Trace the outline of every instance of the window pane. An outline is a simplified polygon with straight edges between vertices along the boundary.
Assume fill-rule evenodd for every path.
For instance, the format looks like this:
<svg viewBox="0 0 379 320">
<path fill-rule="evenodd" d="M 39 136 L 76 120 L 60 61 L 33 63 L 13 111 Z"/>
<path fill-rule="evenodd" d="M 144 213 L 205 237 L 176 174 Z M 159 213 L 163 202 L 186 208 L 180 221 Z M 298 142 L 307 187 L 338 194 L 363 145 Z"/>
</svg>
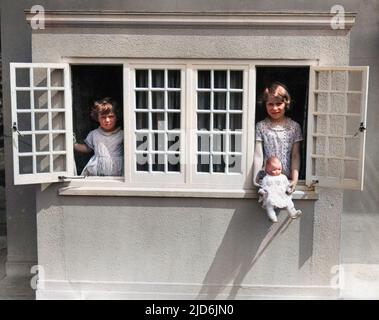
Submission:
<svg viewBox="0 0 379 320">
<path fill-rule="evenodd" d="M 146 91 L 137 91 L 136 94 L 136 108 L 139 109 L 147 109 L 148 107 L 148 92 Z"/>
<path fill-rule="evenodd" d="M 359 132 L 360 122 L 360 117 L 355 117 L 356 116 L 352 117 L 347 117 L 346 122 L 346 134 L 349 135 L 354 135 Z"/>
<path fill-rule="evenodd" d="M 213 137 L 213 151 L 216 152 L 222 152 L 226 151 L 225 148 L 225 135 L 221 134 L 214 134 Z"/>
<path fill-rule="evenodd" d="M 36 163 L 37 173 L 46 173 L 50 172 L 50 156 L 48 155 L 44 155 L 42 156 L 37 156 L 36 159 Z"/>
<path fill-rule="evenodd" d="M 136 159 L 137 171 L 149 171 L 148 160 L 148 154 L 146 153 L 142 153 L 144 154 L 136 154 Z"/>
<path fill-rule="evenodd" d="M 213 172 L 225 172 L 225 168 L 224 155 L 212 155 L 213 167 Z"/>
<path fill-rule="evenodd" d="M 168 109 L 180 109 L 180 93 L 179 91 L 176 91 L 172 92 L 168 92 Z"/>
<path fill-rule="evenodd" d="M 164 92 L 162 91 L 153 91 L 152 94 L 152 108 L 155 109 L 164 109 Z"/>
<path fill-rule="evenodd" d="M 214 114 L 213 117 L 214 121 L 213 122 L 213 129 L 215 130 L 219 130 L 221 131 L 226 129 L 226 114 Z"/>
<path fill-rule="evenodd" d="M 347 94 L 347 112 L 349 113 L 353 113 L 360 114 L 361 110 L 361 94 L 352 93 L 348 93 L 350 94 Z"/>
<path fill-rule="evenodd" d="M 198 114 L 198 130 L 210 130 L 210 114 Z"/>
<path fill-rule="evenodd" d="M 17 91 L 16 96 L 16 101 L 17 109 L 31 109 L 30 98 L 30 92 L 29 90 L 27 91 Z"/>
<path fill-rule="evenodd" d="M 346 95 L 344 94 L 333 94 L 332 92 L 331 96 L 331 100 L 330 111 L 331 112 L 345 113 L 347 109 L 346 104 Z"/>
<path fill-rule="evenodd" d="M 229 158 L 229 165 L 228 163 L 229 172 L 234 173 L 240 173 L 242 172 L 241 167 L 241 156 L 239 155 L 230 155 Z"/>
<path fill-rule="evenodd" d="M 136 87 L 139 88 L 147 88 L 148 86 L 148 70 L 136 70 Z"/>
<path fill-rule="evenodd" d="M 168 87 L 171 88 L 179 88 L 181 87 L 180 84 L 181 81 L 179 80 L 181 79 L 180 70 L 168 70 Z"/>
<path fill-rule="evenodd" d="M 325 115 L 314 116 L 314 133 L 320 133 L 325 134 L 327 131 L 327 116 Z"/>
<path fill-rule="evenodd" d="M 332 115 L 330 116 L 329 117 L 329 129 L 330 127 L 329 133 L 341 136 L 345 135 L 344 134 L 344 129 L 345 117 L 343 116 Z"/>
<path fill-rule="evenodd" d="M 242 114 L 230 114 L 230 130 L 233 131 L 242 130 Z"/>
<path fill-rule="evenodd" d="M 211 83 L 210 79 L 211 79 L 210 75 L 210 71 L 208 70 L 199 70 L 198 73 L 198 88 L 211 88 Z"/>
<path fill-rule="evenodd" d="M 359 137 L 355 137 L 355 138 L 346 139 L 345 142 L 345 155 L 348 157 L 359 158 L 360 150 L 360 139 Z"/>
<path fill-rule="evenodd" d="M 312 175 L 325 176 L 327 175 L 327 166 L 326 159 L 320 158 L 315 158 L 317 159 L 312 159 Z"/>
<path fill-rule="evenodd" d="M 214 71 L 214 88 L 227 88 L 227 80 L 226 82 L 227 72 L 225 71 Z"/>
<path fill-rule="evenodd" d="M 332 177 L 339 178 L 341 177 L 342 171 L 343 162 L 342 160 L 334 159 L 327 159 L 327 167 L 328 171 L 327 172 L 328 176 Z"/>
<path fill-rule="evenodd" d="M 178 154 L 169 154 L 168 157 L 168 171 L 173 172 L 180 172 L 180 155 Z"/>
<path fill-rule="evenodd" d="M 47 69 L 45 68 L 34 68 L 33 71 L 33 83 L 34 87 L 47 87 Z"/>
<path fill-rule="evenodd" d="M 49 130 L 49 120 L 48 113 L 44 112 L 42 113 L 35 113 L 35 130 Z"/>
<path fill-rule="evenodd" d="M 147 129 L 149 128 L 148 123 L 148 113 L 137 112 L 136 115 L 136 129 L 138 130 L 143 129 Z"/>
<path fill-rule="evenodd" d="M 241 71 L 230 71 L 230 88 L 233 89 L 242 89 L 243 87 L 243 72 Z"/>
<path fill-rule="evenodd" d="M 351 161 L 347 160 L 345 161 L 344 162 L 344 178 L 347 179 L 352 179 L 357 180 L 359 175 L 358 173 L 359 163 L 358 161 Z"/>
<path fill-rule="evenodd" d="M 47 109 L 48 107 L 48 91 L 44 90 L 36 90 L 38 91 L 34 91 L 34 108 L 37 109 Z"/>
<path fill-rule="evenodd" d="M 232 152 L 242 152 L 242 135 L 238 135 L 232 134 L 229 137 L 229 151 Z"/>
<path fill-rule="evenodd" d="M 201 110 L 210 110 L 210 92 L 198 92 L 198 109 Z"/>
<path fill-rule="evenodd" d="M 226 108 L 226 92 L 214 92 L 214 109 L 217 110 L 225 110 Z"/>
<path fill-rule="evenodd" d="M 59 172 L 66 171 L 66 159 L 64 155 L 54 155 L 53 158 L 53 171 L 55 172 Z"/>
<path fill-rule="evenodd" d="M 230 109 L 233 110 L 242 110 L 242 93 L 230 92 Z"/>
<path fill-rule="evenodd" d="M 152 87 L 155 88 L 164 88 L 164 70 L 152 70 Z"/>
<path fill-rule="evenodd" d="M 206 152 L 210 152 L 210 135 L 208 134 L 198 134 L 198 145 L 197 150 L 200 151 Z"/>
<path fill-rule="evenodd" d="M 18 149 L 19 153 L 23 153 L 32 152 L 32 135 L 24 135 L 22 136 L 18 136 Z"/>
<path fill-rule="evenodd" d="M 148 133 L 136 133 L 136 149 L 140 151 L 147 151 L 148 149 Z"/>
<path fill-rule="evenodd" d="M 17 126 L 19 131 L 30 131 L 31 129 L 31 113 L 18 113 L 17 116 Z"/>
<path fill-rule="evenodd" d="M 152 170 L 154 171 L 163 172 L 165 167 L 165 158 L 164 154 L 152 154 L 152 160 L 153 158 L 152 166 Z"/>
<path fill-rule="evenodd" d="M 168 113 L 168 130 L 176 130 L 180 129 L 180 113 Z"/>
<path fill-rule="evenodd" d="M 64 70 L 62 69 L 51 69 L 50 72 L 50 86 L 53 87 L 63 87 L 64 85 L 63 76 L 64 78 Z"/>
<path fill-rule="evenodd" d="M 175 134 L 169 133 L 167 136 L 167 150 L 170 151 L 180 151 L 180 134 Z"/>
<path fill-rule="evenodd" d="M 344 71 L 332 71 L 331 76 L 331 81 L 332 87 L 331 85 L 331 90 L 341 91 L 345 91 L 346 89 L 347 77 L 347 73 Z"/>
<path fill-rule="evenodd" d="M 22 174 L 29 174 L 33 173 L 33 161 L 32 157 L 19 157 L 19 173 Z"/>
<path fill-rule="evenodd" d="M 152 150 L 159 151 L 165 151 L 165 134 L 161 133 L 155 133 L 153 134 L 152 135 Z"/>
<path fill-rule="evenodd" d="M 165 128 L 165 120 L 164 113 L 152 113 L 152 129 L 155 130 L 164 130 Z"/>
<path fill-rule="evenodd" d="M 360 71 L 349 71 L 348 75 L 349 79 L 349 83 L 348 90 L 351 91 L 361 91 L 362 81 L 362 72 Z"/>
<path fill-rule="evenodd" d="M 65 107 L 64 102 L 64 91 L 51 91 L 51 107 L 55 109 L 62 109 Z"/>
<path fill-rule="evenodd" d="M 16 87 L 30 87 L 30 69 L 28 68 L 16 68 Z"/>
<path fill-rule="evenodd" d="M 52 115 L 52 129 L 55 130 L 64 130 L 65 128 L 65 113 L 61 112 L 53 112 Z"/>
<path fill-rule="evenodd" d="M 328 94 L 326 93 L 316 93 L 315 96 L 316 101 L 315 102 L 315 106 L 316 112 L 328 112 Z"/>
<path fill-rule="evenodd" d="M 36 147 L 36 151 L 39 152 L 44 152 L 49 151 L 49 135 L 47 134 L 43 134 L 45 135 L 36 135 L 35 137 Z"/>
<path fill-rule="evenodd" d="M 208 154 L 200 154 L 202 155 L 198 155 L 197 172 L 210 172 L 210 155 Z"/>
<path fill-rule="evenodd" d="M 328 156 L 337 157 L 342 157 L 344 156 L 343 143 L 343 138 L 329 137 L 329 149 Z"/>
<path fill-rule="evenodd" d="M 314 148 L 313 153 L 317 155 L 326 155 L 326 146 L 327 138 L 325 137 L 314 137 L 313 140 L 313 146 Z"/>
<path fill-rule="evenodd" d="M 320 90 L 329 90 L 329 78 L 328 71 L 320 71 L 316 73 L 317 80 L 316 81 L 317 85 L 317 89 Z"/>
<path fill-rule="evenodd" d="M 64 151 L 65 149 L 65 135 L 63 134 L 53 134 L 53 151 Z"/>
</svg>

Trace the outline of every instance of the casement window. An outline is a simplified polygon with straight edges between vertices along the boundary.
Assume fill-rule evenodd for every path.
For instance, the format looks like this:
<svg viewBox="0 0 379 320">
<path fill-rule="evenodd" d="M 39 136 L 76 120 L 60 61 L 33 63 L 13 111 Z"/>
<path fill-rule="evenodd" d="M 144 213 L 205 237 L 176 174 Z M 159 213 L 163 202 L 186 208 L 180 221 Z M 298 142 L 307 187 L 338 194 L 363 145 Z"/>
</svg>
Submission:
<svg viewBox="0 0 379 320">
<path fill-rule="evenodd" d="M 179 61 L 134 61 L 124 60 L 116 69 L 118 80 L 112 83 L 118 94 L 119 103 L 123 106 L 123 118 L 125 161 L 125 176 L 120 178 L 105 177 L 103 181 L 117 180 L 117 185 L 127 188 L 166 188 L 242 190 L 253 189 L 251 181 L 257 94 L 257 71 L 265 65 L 256 61 Z M 12 117 L 15 184 L 48 183 L 75 179 L 75 165 L 72 140 L 74 132 L 80 132 L 84 139 L 91 125 L 83 123 L 87 109 L 81 111 L 80 117 L 76 116 L 84 97 L 77 98 L 77 92 L 85 92 L 78 69 L 92 67 L 64 64 L 11 63 Z M 298 66 L 305 70 L 309 81 L 309 89 L 300 89 L 305 98 L 299 117 L 303 117 L 304 139 L 304 178 L 307 184 L 339 188 L 363 188 L 364 149 L 368 77 L 368 67 L 318 67 L 306 65 Z M 78 182 L 84 184 L 93 182 L 93 177 L 88 177 Z M 101 69 L 105 72 L 113 65 L 109 64 Z M 102 177 L 95 179 L 100 185 Z M 81 122 L 86 131 L 80 130 Z M 82 70 L 82 74 L 88 74 L 87 70 Z"/>
</svg>

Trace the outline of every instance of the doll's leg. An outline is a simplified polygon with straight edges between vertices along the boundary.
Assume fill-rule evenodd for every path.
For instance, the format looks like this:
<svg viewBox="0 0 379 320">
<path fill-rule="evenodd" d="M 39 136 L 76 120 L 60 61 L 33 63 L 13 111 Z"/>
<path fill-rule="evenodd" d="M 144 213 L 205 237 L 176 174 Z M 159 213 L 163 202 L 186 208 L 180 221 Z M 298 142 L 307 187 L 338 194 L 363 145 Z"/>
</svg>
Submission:
<svg viewBox="0 0 379 320">
<path fill-rule="evenodd" d="M 272 222 L 276 222 L 278 221 L 277 218 L 274 208 L 275 207 L 270 204 L 267 204 L 266 207 L 266 211 L 268 216 Z"/>
<path fill-rule="evenodd" d="M 296 209 L 293 204 L 293 203 L 290 205 L 286 207 L 288 208 L 286 208 L 289 214 L 292 219 L 296 219 L 298 217 L 302 214 L 302 211 L 300 210 L 296 210 Z"/>
</svg>

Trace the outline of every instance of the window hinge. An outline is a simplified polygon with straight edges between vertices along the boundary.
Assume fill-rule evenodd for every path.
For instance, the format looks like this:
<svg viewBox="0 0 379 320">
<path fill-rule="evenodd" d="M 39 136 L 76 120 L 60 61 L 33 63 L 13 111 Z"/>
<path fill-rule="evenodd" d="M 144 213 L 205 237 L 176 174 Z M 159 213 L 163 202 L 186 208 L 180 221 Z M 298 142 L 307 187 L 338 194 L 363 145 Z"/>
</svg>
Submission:
<svg viewBox="0 0 379 320">
<path fill-rule="evenodd" d="M 366 130 L 366 127 L 365 127 L 363 122 L 361 122 L 357 132 L 354 134 L 354 138 L 355 137 L 357 136 L 359 132 L 362 132 Z"/>
<path fill-rule="evenodd" d="M 18 129 L 17 124 L 15 121 L 12 126 L 13 131 L 17 132 L 18 135 L 23 137 L 24 136 Z"/>
</svg>

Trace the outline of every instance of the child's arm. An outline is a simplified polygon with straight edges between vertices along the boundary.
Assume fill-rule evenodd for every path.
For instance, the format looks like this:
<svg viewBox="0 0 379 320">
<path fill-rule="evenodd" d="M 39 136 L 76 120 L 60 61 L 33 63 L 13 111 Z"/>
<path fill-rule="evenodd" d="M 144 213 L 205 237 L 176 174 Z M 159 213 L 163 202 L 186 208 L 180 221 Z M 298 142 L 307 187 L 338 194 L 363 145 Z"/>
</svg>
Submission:
<svg viewBox="0 0 379 320">
<path fill-rule="evenodd" d="M 300 157 L 300 140 L 299 142 L 295 142 L 292 148 L 291 155 L 291 180 L 292 180 L 290 184 L 291 190 L 291 194 L 295 189 L 298 181 L 300 165 L 301 160 Z"/>
<path fill-rule="evenodd" d="M 91 149 L 85 144 L 83 144 L 75 143 L 74 145 L 74 149 L 76 152 L 85 153 L 89 153 L 93 150 Z"/>
<path fill-rule="evenodd" d="M 262 170 L 263 164 L 263 146 L 262 141 L 256 141 L 255 144 L 255 149 L 253 163 L 253 182 L 256 187 L 260 187 L 259 182 L 260 181 L 257 181 L 258 176 L 257 178 L 258 173 Z"/>
</svg>

